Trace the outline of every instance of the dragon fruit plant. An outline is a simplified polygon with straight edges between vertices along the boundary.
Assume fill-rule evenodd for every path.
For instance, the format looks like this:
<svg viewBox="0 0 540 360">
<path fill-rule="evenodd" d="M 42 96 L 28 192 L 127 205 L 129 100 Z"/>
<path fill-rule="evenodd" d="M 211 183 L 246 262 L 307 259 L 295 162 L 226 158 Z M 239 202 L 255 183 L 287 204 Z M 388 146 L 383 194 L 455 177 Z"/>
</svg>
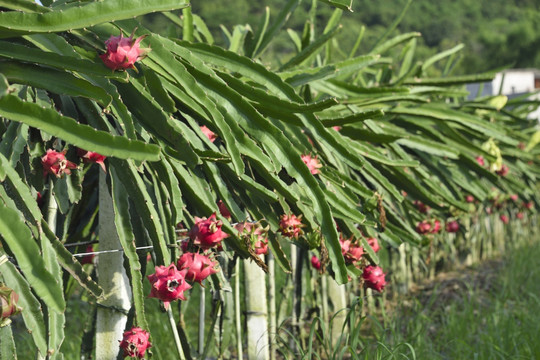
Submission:
<svg viewBox="0 0 540 360">
<path fill-rule="evenodd" d="M 530 210 L 518 208 L 535 225 L 537 189 L 529 174 L 536 174 L 539 162 L 529 144 L 519 153 L 514 146 L 534 134 L 538 122 L 524 120 L 531 103 L 525 100 L 497 111 L 486 99 L 475 99 L 479 112 L 455 92 L 454 84 L 474 79 L 445 73 L 445 79 L 432 79 L 444 57 L 448 69 L 454 69 L 457 49 L 425 61 L 415 55 L 416 32 L 390 39 L 387 31 L 374 48 L 367 43 L 349 49 L 338 37 L 341 10 L 332 17 L 335 28 L 295 35 L 285 20 L 296 17 L 297 0 L 289 0 L 277 16 L 264 11 L 259 27 L 245 24 L 223 33 L 224 41 L 213 42 L 202 17 L 191 13 L 190 1 L 152 0 L 4 1 L 0 7 L 0 170 L 0 246 L 21 276 L 17 292 L 24 307 L 22 319 L 28 329 L 13 327 L 16 346 L 5 358 L 117 358 L 121 336 L 133 323 L 142 329 L 153 329 L 151 322 L 164 322 L 144 307 L 166 305 L 168 318 L 186 313 L 187 306 L 172 307 L 169 303 L 185 299 L 190 288 L 217 269 L 215 254 L 219 250 L 221 292 L 237 279 L 245 279 L 243 265 L 272 246 L 272 254 L 254 266 L 269 270 L 254 281 L 266 289 L 264 281 L 280 278 L 271 271 L 289 271 L 300 276 L 309 250 L 318 253 L 322 267 L 329 265 L 329 283 L 344 284 L 360 267 L 393 259 L 396 251 L 405 251 L 403 259 L 423 258 L 430 249 L 448 259 L 453 252 L 441 252 L 432 233 L 447 225 L 432 219 L 443 214 L 459 215 L 464 224 L 484 224 L 486 206 L 494 213 L 515 214 L 513 209 L 498 210 L 495 203 L 485 202 L 490 187 L 516 192 Z M 95 313 L 87 354 L 67 353 L 77 335 L 64 333 L 72 323 L 69 296 L 87 293 Z M 226 220 L 266 221 L 279 235 L 275 238 L 253 232 L 251 246 Z M 337 222 L 346 234 L 358 226 L 390 246 L 369 258 L 362 252 L 381 247 L 377 241 L 340 240 Z M 381 292 L 388 280 L 380 267 L 367 266 L 362 277 L 365 285 Z M 166 12 L 167 34 L 154 33 L 140 17 L 153 12 Z M 105 253 L 96 254 L 91 272 L 71 257 L 90 243 Z M 286 34 L 298 44 L 283 58 L 273 59 L 274 40 Z M 436 209 L 418 205 L 432 220 L 417 219 L 413 199 L 420 199 Z M 317 11 L 323 7 L 352 7 L 352 1 L 317 1 Z M 253 343 L 261 344 L 258 350 L 271 348 L 261 342 L 273 331 L 265 326 L 251 326 L 263 331 Z M 320 241 L 295 241 L 311 228 Z M 222 311 L 225 332 L 234 327 L 234 318 Z M 270 306 L 244 312 L 246 319 L 264 314 Z M 79 147 L 79 163 L 98 163 L 76 172 L 75 151 Z M 143 247 L 151 253 L 152 265 L 147 275 L 144 253 L 137 250 Z M 194 348 L 175 341 L 178 358 Z M 171 338 L 182 324 L 176 316 L 169 322 Z M 252 342 L 240 331 L 234 336 L 240 347 Z M 224 357 L 217 351 L 231 352 L 225 346 L 205 352 L 210 357 Z M 13 285 L 5 263 L 1 267 L 3 282 Z M 149 356 L 135 345 L 128 357 Z M 503 160 L 510 173 L 496 177 Z M 255 302 L 264 297 L 258 288 L 252 287 Z M 193 322 L 186 320 L 184 333 L 192 333 Z M 489 81 L 492 74 L 482 74 L 473 81 Z M 189 235 L 183 254 L 176 246 Z M 35 194 L 42 194 L 45 202 L 37 207 Z M 493 151 L 477 151 L 488 141 Z M 467 232 L 463 232 L 463 248 L 469 248 Z M 317 28 L 325 29 L 324 19 L 317 18 Z M 180 223 L 193 225 L 191 229 L 177 229 Z M 216 344 L 224 344 L 216 327 Z M 442 128 L 451 136 L 436 136 Z M 221 198 L 231 211 L 216 203 Z M 397 261 L 389 272 L 399 272 Z M 16 313 L 10 306 L 3 316 Z M 303 283 L 291 281 L 298 291 Z M 241 311 L 248 307 L 240 300 Z"/>
</svg>

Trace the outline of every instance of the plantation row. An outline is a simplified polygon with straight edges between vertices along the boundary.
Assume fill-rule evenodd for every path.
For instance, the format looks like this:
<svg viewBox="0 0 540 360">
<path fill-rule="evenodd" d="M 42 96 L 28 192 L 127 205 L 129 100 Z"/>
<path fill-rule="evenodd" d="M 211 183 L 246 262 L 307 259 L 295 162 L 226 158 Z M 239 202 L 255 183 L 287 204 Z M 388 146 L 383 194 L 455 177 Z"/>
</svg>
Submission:
<svg viewBox="0 0 540 360">
<path fill-rule="evenodd" d="M 355 317 L 340 310 L 356 306 L 365 295 L 405 292 L 412 283 L 453 262 L 471 263 L 505 248 L 483 236 L 513 219 L 527 229 L 536 226 L 539 126 L 526 116 L 538 105 L 524 98 L 489 97 L 467 102 L 463 84 L 491 79 L 494 74 L 455 77 L 450 74 L 458 58 L 457 47 L 428 59 L 415 58 L 416 32 L 389 38 L 390 28 L 367 54 L 357 55 L 362 33 L 352 49 L 342 49 L 334 36 L 342 30 L 339 21 L 350 1 L 314 1 L 312 5 L 336 8 L 321 34 L 315 33 L 317 19 L 312 11 L 302 34 L 285 30 L 298 52 L 275 69 L 266 68 L 265 53 L 300 1 L 290 0 L 278 15 L 267 12 L 258 26 L 240 25 L 224 30 L 229 48 L 218 47 L 203 21 L 187 5 L 170 0 L 119 0 L 78 2 L 22 0 L 0 4 L 0 237 L 2 325 L 0 329 L 2 358 L 35 357 L 40 359 L 146 357 L 153 351 L 155 358 L 242 358 L 244 350 L 250 359 L 276 357 L 276 351 L 304 354 L 307 339 L 321 333 L 320 358 L 355 356 L 365 347 L 354 339 Z M 161 11 L 170 28 L 180 31 L 183 39 L 148 32 L 136 17 Z M 446 62 L 443 78 L 426 78 L 427 69 L 437 62 Z M 288 342 L 280 340 L 278 327 L 291 335 Z M 347 343 L 336 353 L 323 352 Z M 78 307 L 89 309 L 72 318 Z M 366 297 L 373 311 L 373 296 Z"/>
</svg>

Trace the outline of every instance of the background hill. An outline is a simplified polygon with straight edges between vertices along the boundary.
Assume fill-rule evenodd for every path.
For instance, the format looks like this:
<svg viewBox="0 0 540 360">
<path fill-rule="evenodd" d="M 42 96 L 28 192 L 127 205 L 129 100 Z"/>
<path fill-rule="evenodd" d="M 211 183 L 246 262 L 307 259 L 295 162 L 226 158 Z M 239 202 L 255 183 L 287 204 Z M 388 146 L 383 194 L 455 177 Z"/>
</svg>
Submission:
<svg viewBox="0 0 540 360">
<path fill-rule="evenodd" d="M 517 67 L 540 67 L 540 4 L 538 0 L 463 0 L 447 1 L 413 0 L 394 34 L 413 31 L 421 32 L 422 36 L 418 42 L 418 57 L 423 59 L 427 55 L 451 48 L 461 42 L 466 47 L 462 52 L 462 60 L 456 68 L 454 74 L 461 74 L 482 72 L 504 66 Z M 408 0 L 354 0 L 353 5 L 354 13 L 344 13 L 341 22 L 344 26 L 339 38 L 345 52 L 352 48 L 362 27 L 367 27 L 358 53 L 368 51 L 407 4 Z M 271 9 L 271 22 L 288 1 L 284 0 L 249 1 L 245 0 L 222 0 L 218 1 L 193 1 L 193 13 L 199 15 L 206 21 L 214 35 L 218 44 L 226 41 L 219 24 L 230 30 L 237 24 L 249 24 L 256 30 L 266 5 Z M 286 25 L 301 34 L 306 13 L 312 10 L 312 1 L 304 0 Z M 269 49 L 266 58 L 278 61 L 293 51 L 293 43 L 285 34 L 274 47 Z M 316 18 L 319 23 L 324 25 L 334 10 L 320 1 L 316 10 Z M 167 23 L 158 15 L 148 20 L 154 23 L 154 27 L 159 31 L 161 25 Z M 323 30 L 315 25 L 319 33 Z"/>
</svg>

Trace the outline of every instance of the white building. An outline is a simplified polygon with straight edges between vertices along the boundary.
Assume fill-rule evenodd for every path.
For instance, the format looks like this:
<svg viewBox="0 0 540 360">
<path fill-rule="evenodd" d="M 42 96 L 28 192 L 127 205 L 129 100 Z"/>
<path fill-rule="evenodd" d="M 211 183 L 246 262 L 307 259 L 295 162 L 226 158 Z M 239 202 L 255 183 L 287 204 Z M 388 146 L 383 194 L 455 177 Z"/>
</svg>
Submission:
<svg viewBox="0 0 540 360">
<path fill-rule="evenodd" d="M 528 99 L 540 101 L 540 70 L 536 69 L 509 69 L 498 73 L 492 81 L 481 84 L 467 84 L 467 89 L 470 93 L 468 98 L 473 99 L 478 96 L 505 95 L 510 99 L 528 93 L 535 93 Z M 535 118 L 540 120 L 540 107 L 539 107 L 528 116 L 531 118 Z M 482 84 L 483 86 L 481 94 L 478 94 Z"/>
</svg>

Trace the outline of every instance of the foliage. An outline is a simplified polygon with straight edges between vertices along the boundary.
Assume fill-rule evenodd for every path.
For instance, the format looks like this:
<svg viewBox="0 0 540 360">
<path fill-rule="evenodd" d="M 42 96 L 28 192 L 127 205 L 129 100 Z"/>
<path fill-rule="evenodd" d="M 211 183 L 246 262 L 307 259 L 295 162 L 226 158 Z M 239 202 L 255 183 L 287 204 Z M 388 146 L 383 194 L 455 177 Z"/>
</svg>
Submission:
<svg viewBox="0 0 540 360">
<path fill-rule="evenodd" d="M 508 66 L 522 68 L 540 68 L 540 56 L 538 50 L 540 42 L 540 14 L 535 1 L 479 1 L 467 0 L 436 2 L 425 0 L 414 0 L 393 34 L 415 31 L 421 33 L 417 48 L 418 60 L 461 44 L 466 45 L 454 74 L 470 74 Z M 366 27 L 363 43 L 360 47 L 361 53 L 370 49 L 383 34 L 407 4 L 409 0 L 392 0 L 374 1 L 360 0 L 353 3 L 353 13 L 345 13 L 341 22 L 346 30 L 338 36 L 340 43 L 347 48 L 352 47 L 362 27 Z M 276 14 L 285 6 L 286 0 L 273 0 L 252 4 L 248 7 L 246 1 L 225 1 L 215 4 L 204 2 L 193 3 L 194 11 L 209 23 L 209 27 L 217 41 L 222 45 L 224 38 L 221 26 L 230 29 L 237 24 L 249 24 L 256 29 L 257 25 L 250 19 L 262 17 L 264 6 L 269 6 L 271 14 Z M 310 11 L 311 1 L 303 1 L 286 26 L 297 32 L 302 32 L 305 19 Z M 314 23 L 317 33 L 321 33 L 332 13 L 330 8 L 320 3 L 316 11 L 317 15 Z M 277 39 L 270 51 L 278 53 L 277 58 L 293 51 L 290 39 L 284 36 Z M 437 66 L 431 70 L 443 71 L 443 67 Z M 242 8 L 242 11 L 232 11 L 236 7 Z M 157 23 L 155 29 L 159 31 L 160 27 Z"/>
</svg>

